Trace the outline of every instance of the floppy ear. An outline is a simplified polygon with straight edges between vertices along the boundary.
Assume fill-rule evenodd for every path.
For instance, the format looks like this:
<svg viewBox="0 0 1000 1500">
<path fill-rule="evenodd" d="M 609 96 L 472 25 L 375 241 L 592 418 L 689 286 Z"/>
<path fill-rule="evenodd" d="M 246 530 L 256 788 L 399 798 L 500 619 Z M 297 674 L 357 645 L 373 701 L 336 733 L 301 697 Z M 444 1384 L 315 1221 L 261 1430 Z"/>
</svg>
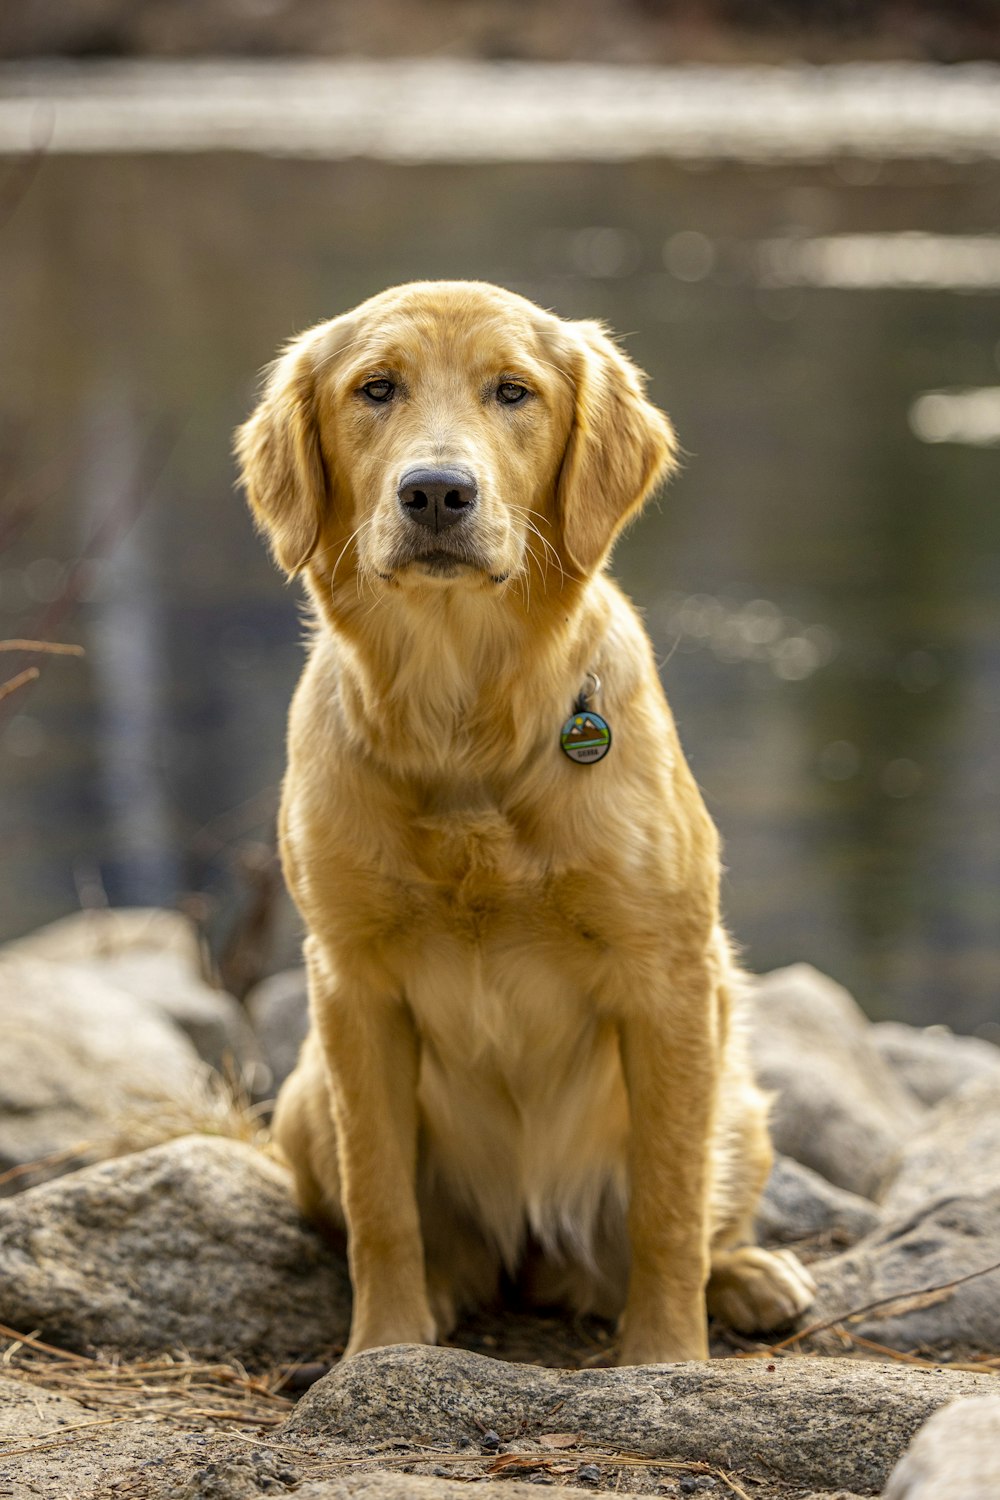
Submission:
<svg viewBox="0 0 1000 1500">
<path fill-rule="evenodd" d="M 572 426 L 558 481 L 557 504 L 567 558 L 585 575 L 599 568 L 619 530 L 640 508 L 658 482 L 676 467 L 676 440 L 670 421 L 644 397 L 644 376 L 596 322 L 572 325 L 577 346 L 574 362 L 575 408 Z"/>
<path fill-rule="evenodd" d="M 290 345 L 270 370 L 261 400 L 251 417 L 236 431 L 235 448 L 241 480 L 256 522 L 267 537 L 276 562 L 292 577 L 302 570 L 315 551 L 328 501 L 328 483 L 320 445 L 316 408 L 315 371 L 311 346 L 302 338 Z"/>
</svg>

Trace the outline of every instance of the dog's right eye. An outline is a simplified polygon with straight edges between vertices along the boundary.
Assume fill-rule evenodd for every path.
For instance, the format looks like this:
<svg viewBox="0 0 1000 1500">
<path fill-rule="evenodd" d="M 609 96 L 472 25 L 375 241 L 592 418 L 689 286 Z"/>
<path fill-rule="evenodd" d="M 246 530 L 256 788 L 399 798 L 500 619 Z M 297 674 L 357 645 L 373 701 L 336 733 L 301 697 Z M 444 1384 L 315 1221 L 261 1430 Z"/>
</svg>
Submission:
<svg viewBox="0 0 1000 1500">
<path fill-rule="evenodd" d="M 361 389 L 368 398 L 374 402 L 382 404 L 389 401 L 393 396 L 395 389 L 394 383 L 387 379 L 375 379 L 364 384 Z"/>
</svg>

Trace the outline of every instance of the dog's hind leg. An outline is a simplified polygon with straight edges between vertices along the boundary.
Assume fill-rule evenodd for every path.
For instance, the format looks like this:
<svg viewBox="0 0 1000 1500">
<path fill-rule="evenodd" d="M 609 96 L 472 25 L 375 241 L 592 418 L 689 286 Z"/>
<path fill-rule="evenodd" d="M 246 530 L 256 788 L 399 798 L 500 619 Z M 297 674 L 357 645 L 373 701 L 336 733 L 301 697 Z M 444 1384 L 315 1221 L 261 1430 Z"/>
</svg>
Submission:
<svg viewBox="0 0 1000 1500">
<path fill-rule="evenodd" d="M 790 1251 L 770 1252 L 754 1245 L 754 1215 L 774 1159 L 767 1123 L 769 1098 L 754 1081 L 748 1050 L 748 1009 L 750 1002 L 746 981 L 723 947 L 727 961 L 719 997 L 724 1030 L 723 1067 L 713 1139 L 712 1225 L 710 1275 L 705 1297 L 709 1314 L 742 1333 L 765 1332 L 791 1323 L 811 1304 L 816 1287 L 809 1273 Z"/>
<path fill-rule="evenodd" d="M 706 1299 L 709 1314 L 742 1333 L 765 1332 L 791 1323 L 811 1305 L 816 1288 L 813 1279 L 790 1250 L 772 1252 L 751 1244 L 754 1232 L 753 1220 L 758 1200 L 770 1171 L 773 1155 L 767 1127 L 767 1098 L 754 1084 L 742 1056 L 737 1035 L 731 1048 L 715 1139 L 712 1249 Z"/>
<path fill-rule="evenodd" d="M 749 1245 L 713 1253 L 706 1297 L 709 1314 L 737 1331 L 745 1333 L 762 1333 L 789 1325 L 811 1305 L 817 1287 L 808 1271 L 790 1250 L 772 1251 Z"/>
<path fill-rule="evenodd" d="M 271 1133 L 282 1158 L 290 1168 L 294 1177 L 297 1199 L 304 1213 L 338 1238 L 343 1239 L 345 1228 L 341 1202 L 336 1136 L 325 1066 L 319 1041 L 315 1031 L 310 1031 L 303 1045 L 296 1067 L 282 1086 L 277 1099 Z"/>
</svg>

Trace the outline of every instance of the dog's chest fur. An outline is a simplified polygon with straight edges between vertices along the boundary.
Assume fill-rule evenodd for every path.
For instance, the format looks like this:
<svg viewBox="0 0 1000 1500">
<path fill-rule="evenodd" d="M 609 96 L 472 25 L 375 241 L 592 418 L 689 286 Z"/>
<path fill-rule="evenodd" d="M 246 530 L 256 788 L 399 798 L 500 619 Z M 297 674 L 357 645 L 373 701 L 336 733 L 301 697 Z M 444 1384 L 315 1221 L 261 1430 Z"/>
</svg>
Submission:
<svg viewBox="0 0 1000 1500">
<path fill-rule="evenodd" d="M 568 893 L 582 872 L 554 873 L 511 819 L 483 793 L 419 819 L 414 827 L 423 879 L 419 885 L 420 915 L 405 936 L 402 987 L 421 1036 L 420 1099 L 429 1164 L 493 1235 L 511 1262 L 517 1255 L 520 1225 L 547 1242 L 590 1240 L 605 1192 L 623 1193 L 627 1109 L 616 1030 L 598 1011 L 586 981 L 589 948 L 600 940 L 575 922 Z"/>
</svg>

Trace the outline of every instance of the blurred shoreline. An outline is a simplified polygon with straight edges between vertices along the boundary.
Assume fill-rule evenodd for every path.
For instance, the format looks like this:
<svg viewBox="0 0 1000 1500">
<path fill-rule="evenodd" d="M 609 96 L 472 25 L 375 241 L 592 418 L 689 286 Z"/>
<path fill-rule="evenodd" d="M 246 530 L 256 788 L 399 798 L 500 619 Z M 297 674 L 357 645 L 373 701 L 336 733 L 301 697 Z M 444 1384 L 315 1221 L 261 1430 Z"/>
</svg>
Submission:
<svg viewBox="0 0 1000 1500">
<path fill-rule="evenodd" d="M 602 63 L 660 65 L 691 61 L 716 64 L 767 63 L 793 58 L 812 63 L 894 59 L 946 63 L 1000 57 L 1000 12 L 990 0 L 968 0 L 961 7 L 941 0 L 841 0 L 824 5 L 812 0 L 549 0 L 521 5 L 507 0 L 319 0 L 141 0 L 32 0 L 0 7 L 0 58 L 63 56 L 76 58 L 325 57 L 388 59 L 411 56 L 483 59 L 498 62 L 598 61 Z"/>
<path fill-rule="evenodd" d="M 588 63 L 497 63 L 447 58 L 262 61 L 227 59 L 7 63 L 0 66 L 0 154 L 241 151 L 331 160 L 361 158 L 398 162 L 523 162 L 565 160 L 612 161 L 653 157 L 750 162 L 818 161 L 840 156 L 880 159 L 996 160 L 1000 155 L 1000 64 L 855 63 L 828 65 L 637 67 Z"/>
</svg>

